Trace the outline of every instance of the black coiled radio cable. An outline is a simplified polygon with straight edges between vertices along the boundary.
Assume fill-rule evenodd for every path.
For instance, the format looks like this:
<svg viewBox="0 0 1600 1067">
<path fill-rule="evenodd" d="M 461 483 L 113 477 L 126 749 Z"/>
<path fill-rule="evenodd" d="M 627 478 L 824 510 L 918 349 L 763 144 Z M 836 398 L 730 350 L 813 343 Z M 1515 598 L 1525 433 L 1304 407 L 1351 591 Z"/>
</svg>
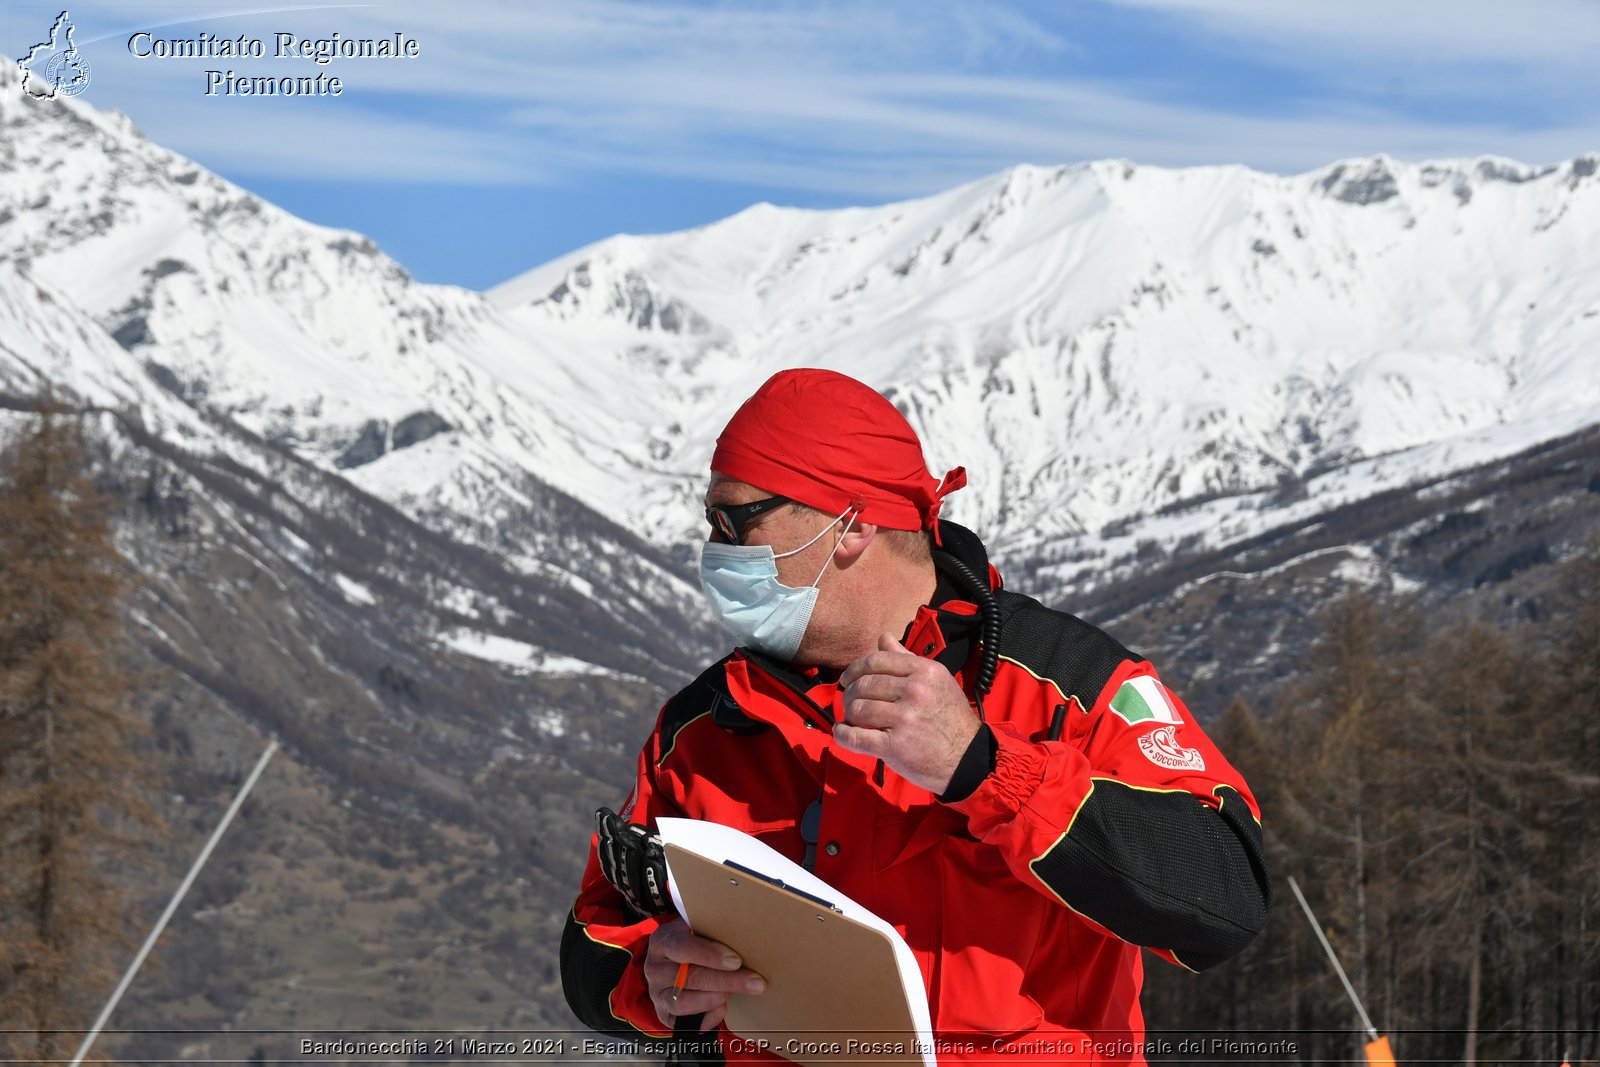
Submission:
<svg viewBox="0 0 1600 1067">
<path fill-rule="evenodd" d="M 963 587 L 965 592 L 977 606 L 982 617 L 981 646 L 981 658 L 974 686 L 977 708 L 980 720 L 984 719 L 983 697 L 992 686 L 998 665 L 1001 621 L 996 597 L 986 577 L 980 578 L 967 563 L 951 553 L 936 550 L 936 560 Z"/>
</svg>

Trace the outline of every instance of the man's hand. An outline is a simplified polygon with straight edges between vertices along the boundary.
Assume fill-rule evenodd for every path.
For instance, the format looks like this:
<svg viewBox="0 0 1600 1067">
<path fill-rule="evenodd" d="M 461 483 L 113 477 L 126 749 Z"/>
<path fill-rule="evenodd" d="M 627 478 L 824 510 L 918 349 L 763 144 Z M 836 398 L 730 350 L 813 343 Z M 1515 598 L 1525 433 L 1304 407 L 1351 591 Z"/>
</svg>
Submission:
<svg viewBox="0 0 1600 1067">
<path fill-rule="evenodd" d="M 666 1026 L 674 1026 L 678 1016 L 706 1013 L 701 1025 L 702 1032 L 713 1029 L 725 1017 L 728 998 L 731 993 L 756 994 L 765 990 L 765 981 L 753 971 L 743 968 L 741 960 L 730 948 L 718 942 L 695 936 L 681 919 L 675 919 L 661 926 L 651 935 L 644 964 L 644 972 L 650 996 L 660 1019 Z M 680 963 L 691 964 L 683 989 L 680 993 L 674 988 Z"/>
<path fill-rule="evenodd" d="M 841 676 L 845 722 L 834 725 L 833 739 L 849 750 L 878 757 L 907 780 L 937 795 L 946 791 L 962 756 L 981 725 L 958 683 L 943 665 L 908 652 L 895 638 L 886 635 L 879 638 L 879 650 L 852 663 Z"/>
</svg>

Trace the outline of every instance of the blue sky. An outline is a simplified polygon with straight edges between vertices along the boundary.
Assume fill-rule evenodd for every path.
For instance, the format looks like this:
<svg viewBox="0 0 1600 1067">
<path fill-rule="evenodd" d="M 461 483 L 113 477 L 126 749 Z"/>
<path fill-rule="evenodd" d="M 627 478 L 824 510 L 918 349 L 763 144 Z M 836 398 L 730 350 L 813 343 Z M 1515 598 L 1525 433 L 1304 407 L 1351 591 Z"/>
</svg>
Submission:
<svg viewBox="0 0 1600 1067">
<path fill-rule="evenodd" d="M 1048 164 L 1112 157 L 1163 167 L 1235 162 L 1286 174 L 1381 151 L 1405 160 L 1491 154 L 1548 163 L 1600 147 L 1600 4 L 1592 0 L 1050 0 L 805 3 L 659 3 L 640 0 L 459 0 L 453 3 L 401 1 L 335 5 L 89 3 L 69 8 L 94 78 L 83 100 L 126 112 L 145 134 L 308 220 L 364 231 L 422 280 L 486 288 L 574 248 L 617 232 L 660 232 L 703 224 L 762 200 L 811 208 L 877 203 L 935 192 L 1021 162 Z M 344 59 L 325 65 L 270 57 L 274 32 L 300 37 L 409 35 L 422 50 L 414 60 Z M 337 74 L 346 86 L 340 98 L 206 97 L 207 68 L 248 75 Z M 208 34 L 264 38 L 269 59 L 135 58 L 127 38 L 141 29 L 163 38 Z M 46 33 L 61 5 L 9 1 L 0 17 L 0 51 L 15 58 Z"/>
</svg>

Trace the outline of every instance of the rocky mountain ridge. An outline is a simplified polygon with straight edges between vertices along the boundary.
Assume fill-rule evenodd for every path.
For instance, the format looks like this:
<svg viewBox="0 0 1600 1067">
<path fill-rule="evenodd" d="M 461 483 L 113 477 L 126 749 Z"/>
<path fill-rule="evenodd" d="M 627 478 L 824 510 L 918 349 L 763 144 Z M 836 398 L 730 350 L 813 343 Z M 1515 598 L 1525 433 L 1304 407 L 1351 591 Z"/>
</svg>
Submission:
<svg viewBox="0 0 1600 1067">
<path fill-rule="evenodd" d="M 935 196 L 881 207 L 812 212 L 758 205 L 718 223 L 674 235 L 609 238 L 483 293 L 418 284 L 363 236 L 302 222 L 141 137 L 126 119 L 74 101 L 24 101 L 0 73 L 0 227 L 16 269 L 66 295 L 129 354 L 158 389 L 211 410 L 378 495 L 431 527 L 505 555 L 523 569 L 549 569 L 563 546 L 517 529 L 529 475 L 594 508 L 685 561 L 699 532 L 698 498 L 714 436 L 737 401 L 781 366 L 823 365 L 853 373 L 889 394 L 922 432 L 936 473 L 960 462 L 973 473 L 949 514 L 985 532 L 1002 562 L 1029 565 L 1041 554 L 1083 555 L 1093 566 L 1061 567 L 1051 580 L 1077 594 L 1106 580 L 1121 543 L 1253 536 L 1278 521 L 1271 503 L 1290 495 L 1347 500 L 1494 459 L 1591 424 L 1600 412 L 1600 272 L 1593 235 L 1600 230 L 1600 154 L 1538 167 L 1490 157 L 1407 165 L 1380 155 L 1285 178 L 1233 166 L 1166 170 L 1117 161 L 1014 169 Z M 694 586 L 663 575 L 659 594 L 694 612 Z M 114 372 L 84 367 L 81 377 L 104 381 Z"/>
</svg>

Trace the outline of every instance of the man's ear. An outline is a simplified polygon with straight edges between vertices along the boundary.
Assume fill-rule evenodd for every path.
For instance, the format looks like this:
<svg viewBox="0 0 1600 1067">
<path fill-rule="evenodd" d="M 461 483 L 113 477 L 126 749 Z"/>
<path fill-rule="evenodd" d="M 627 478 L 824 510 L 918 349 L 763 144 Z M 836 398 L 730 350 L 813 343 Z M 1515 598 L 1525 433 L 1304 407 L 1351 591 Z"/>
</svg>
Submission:
<svg viewBox="0 0 1600 1067">
<path fill-rule="evenodd" d="M 875 538 L 879 530 L 878 525 L 862 522 L 857 522 L 851 526 L 842 538 L 835 556 L 835 564 L 841 568 L 850 566 L 857 560 Z"/>
</svg>

